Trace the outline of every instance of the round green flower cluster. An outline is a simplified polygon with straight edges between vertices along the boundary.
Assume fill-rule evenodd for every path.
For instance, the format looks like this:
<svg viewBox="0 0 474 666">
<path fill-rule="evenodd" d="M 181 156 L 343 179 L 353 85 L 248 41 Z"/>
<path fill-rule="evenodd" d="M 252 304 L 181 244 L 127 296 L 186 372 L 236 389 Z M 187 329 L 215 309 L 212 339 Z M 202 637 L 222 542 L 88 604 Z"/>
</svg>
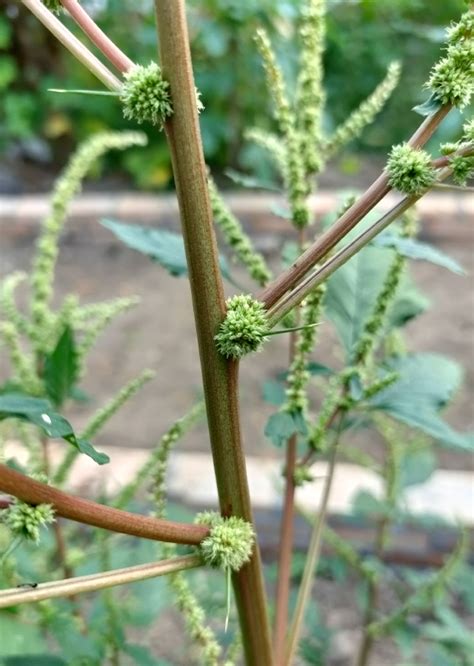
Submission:
<svg viewBox="0 0 474 666">
<path fill-rule="evenodd" d="M 48 10 L 56 14 L 60 13 L 63 9 L 62 3 L 61 0 L 43 0 L 43 3 Z"/>
<path fill-rule="evenodd" d="M 15 536 L 21 537 L 39 543 L 39 531 L 41 527 L 51 523 L 55 521 L 54 511 L 51 505 L 47 504 L 42 504 L 33 506 L 19 500 L 15 499 L 11 506 L 2 513 L 2 518 L 5 524 Z"/>
<path fill-rule="evenodd" d="M 467 185 L 465 183 L 474 176 L 474 156 L 466 156 L 456 155 L 450 161 L 450 165 L 453 171 L 453 179 L 455 183 L 461 186 Z"/>
<path fill-rule="evenodd" d="M 224 357 L 237 359 L 250 352 L 258 350 L 265 339 L 265 335 L 268 331 L 268 322 L 263 304 L 249 295 L 237 295 L 227 300 L 227 313 L 215 338 L 218 350 Z"/>
<path fill-rule="evenodd" d="M 124 118 L 136 120 L 139 124 L 148 121 L 162 129 L 165 122 L 173 113 L 171 102 L 169 83 L 163 79 L 161 69 L 158 64 L 152 62 L 147 67 L 136 65 L 125 73 L 123 85 L 120 94 L 120 100 L 123 105 Z"/>
<path fill-rule="evenodd" d="M 201 543 L 199 547 L 204 560 L 208 565 L 225 570 L 238 571 L 250 559 L 255 541 L 255 535 L 252 525 L 240 518 L 234 516 L 224 518 L 215 512 L 204 512 L 196 516 L 196 523 L 210 528 L 210 534 Z"/>
<path fill-rule="evenodd" d="M 470 118 L 472 119 L 467 120 L 463 126 L 463 138 L 467 141 L 474 142 L 474 118 Z"/>
<path fill-rule="evenodd" d="M 393 146 L 387 164 L 387 169 L 390 186 L 406 194 L 416 195 L 421 193 L 433 184 L 436 178 L 436 172 L 431 162 L 431 158 L 429 154 L 422 150 L 413 148 L 406 143 Z"/>
<path fill-rule="evenodd" d="M 462 109 L 470 103 L 474 87 L 474 10 L 468 10 L 461 18 L 459 22 L 453 25 L 448 31 L 448 44 L 446 54 L 433 68 L 427 86 L 443 104 L 451 104 Z"/>
</svg>

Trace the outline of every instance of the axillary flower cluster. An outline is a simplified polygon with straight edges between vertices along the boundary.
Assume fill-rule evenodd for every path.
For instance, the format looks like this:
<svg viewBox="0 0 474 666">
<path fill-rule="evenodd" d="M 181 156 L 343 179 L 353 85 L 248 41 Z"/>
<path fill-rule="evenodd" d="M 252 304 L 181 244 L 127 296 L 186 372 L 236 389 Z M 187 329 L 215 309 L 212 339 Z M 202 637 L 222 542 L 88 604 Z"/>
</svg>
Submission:
<svg viewBox="0 0 474 666">
<path fill-rule="evenodd" d="M 196 523 L 210 528 L 210 534 L 201 542 L 199 549 L 204 560 L 208 565 L 225 570 L 238 571 L 244 564 L 250 560 L 255 540 L 255 534 L 251 524 L 236 516 L 224 518 L 217 512 L 202 512 L 196 516 Z"/>
<path fill-rule="evenodd" d="M 54 522 L 55 518 L 53 507 L 48 504 L 42 504 L 35 506 L 30 505 L 17 499 L 15 499 L 9 508 L 2 512 L 2 520 L 15 537 L 23 538 L 38 543 L 40 538 L 40 528 Z"/>
<path fill-rule="evenodd" d="M 451 104 L 462 109 L 469 105 L 474 89 L 474 10 L 470 9 L 462 15 L 461 19 L 448 29 L 446 54 L 433 68 L 429 79 L 426 85 L 432 92 L 437 100 L 444 104 Z"/>
<path fill-rule="evenodd" d="M 264 305 L 249 295 L 241 294 L 227 300 L 227 314 L 215 337 L 218 351 L 227 358 L 237 359 L 251 352 L 258 350 L 266 338 L 269 328 Z"/>
</svg>

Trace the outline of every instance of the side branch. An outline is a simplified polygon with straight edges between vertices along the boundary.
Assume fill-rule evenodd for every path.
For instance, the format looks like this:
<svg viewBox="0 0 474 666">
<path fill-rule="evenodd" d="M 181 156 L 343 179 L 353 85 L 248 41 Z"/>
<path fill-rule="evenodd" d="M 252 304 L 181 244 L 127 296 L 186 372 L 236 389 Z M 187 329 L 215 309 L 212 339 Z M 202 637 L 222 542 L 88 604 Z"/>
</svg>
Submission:
<svg viewBox="0 0 474 666">
<path fill-rule="evenodd" d="M 157 519 L 116 509 L 76 496 L 69 494 L 30 478 L 0 463 L 0 491 L 11 495 L 29 504 L 36 505 L 45 503 L 52 505 L 57 515 L 69 519 L 85 524 L 124 534 L 158 541 L 192 545 L 198 545 L 209 533 L 209 529 L 202 526 Z"/>
<path fill-rule="evenodd" d="M 259 298 L 269 310 L 289 290 L 295 287 L 305 275 L 310 270 L 372 210 L 384 197 L 391 190 L 385 170 L 357 201 L 324 233 L 317 239 L 313 245 L 296 260 L 291 267 L 284 272 L 261 292 Z M 422 147 L 432 135 L 441 121 L 450 110 L 451 106 L 443 106 L 435 113 L 424 121 L 410 139 L 409 144 L 413 147 Z"/>
<path fill-rule="evenodd" d="M 166 560 L 93 574 L 40 584 L 35 587 L 27 588 L 19 587 L 0 591 L 0 608 L 5 608 L 21 604 L 41 601 L 46 599 L 70 597 L 82 593 L 92 592 L 111 587 L 153 578 L 175 572 L 202 566 L 202 560 L 199 555 L 187 555 Z"/>
<path fill-rule="evenodd" d="M 20 0 L 51 33 L 71 52 L 73 56 L 95 75 L 106 87 L 113 91 L 120 90 L 121 86 L 120 80 L 108 70 L 106 66 L 97 58 L 76 38 L 74 34 L 65 27 L 45 6 L 40 0 Z"/>
<path fill-rule="evenodd" d="M 128 71 L 134 64 L 116 45 L 99 27 L 83 8 L 77 0 L 61 0 L 63 6 L 95 46 L 100 49 L 107 59 L 122 73 Z"/>
</svg>

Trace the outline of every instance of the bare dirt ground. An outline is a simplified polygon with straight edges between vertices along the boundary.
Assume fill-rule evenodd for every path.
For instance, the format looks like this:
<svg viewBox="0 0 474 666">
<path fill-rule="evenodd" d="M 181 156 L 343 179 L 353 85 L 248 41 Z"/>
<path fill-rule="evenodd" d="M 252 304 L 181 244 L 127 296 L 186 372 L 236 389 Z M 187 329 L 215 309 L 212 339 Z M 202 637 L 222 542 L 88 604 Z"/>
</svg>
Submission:
<svg viewBox="0 0 474 666">
<path fill-rule="evenodd" d="M 80 427 L 94 408 L 102 404 L 125 383 L 146 367 L 156 369 L 157 377 L 110 422 L 97 442 L 129 447 L 152 447 L 165 429 L 191 406 L 200 392 L 200 378 L 190 296 L 186 278 L 171 278 L 161 267 L 119 243 L 109 232 L 94 224 L 81 225 L 81 221 L 71 220 L 63 238 L 57 273 L 57 297 L 59 301 L 68 293 L 75 292 L 83 302 L 93 302 L 118 296 L 140 295 L 141 303 L 130 312 L 119 317 L 101 338 L 89 361 L 89 370 L 82 387 L 91 397 L 91 404 L 74 406 L 71 415 L 73 422 Z M 432 309 L 407 326 L 408 347 L 414 351 L 435 351 L 452 357 L 463 366 L 465 373 L 464 387 L 446 413 L 447 420 L 461 430 L 474 429 L 473 391 L 474 387 L 474 301 L 472 276 L 474 264 L 473 239 L 449 233 L 431 240 L 465 267 L 469 276 L 460 277 L 434 265 L 423 262 L 411 262 L 417 284 L 431 299 Z M 271 378 L 284 368 L 287 356 L 286 336 L 275 336 L 266 346 L 265 351 L 243 361 L 241 391 L 245 444 L 249 452 L 264 456 L 279 455 L 262 434 L 264 425 L 273 408 L 262 401 L 261 385 L 264 378 Z M 14 270 L 28 270 L 34 247 L 34 234 L 21 232 L 21 221 L 17 221 L 18 234 L 13 227 L 3 236 L 0 247 L 0 276 Z M 320 332 L 320 343 L 314 358 L 326 364 L 337 363 L 340 354 L 330 323 L 324 323 Z M 442 467 L 464 469 L 472 463 L 471 456 L 441 450 Z M 268 250 L 271 262 L 276 268 L 276 250 L 280 244 L 274 235 L 265 235 L 259 222 L 257 243 Z M 188 436 L 182 446 L 196 450 L 209 450 L 203 425 Z M 362 447 L 378 448 L 373 434 L 365 431 L 355 437 Z M 251 286 L 236 266 L 232 271 L 238 282 Z M 0 378 L 7 374 L 3 362 L 0 366 Z"/>
</svg>

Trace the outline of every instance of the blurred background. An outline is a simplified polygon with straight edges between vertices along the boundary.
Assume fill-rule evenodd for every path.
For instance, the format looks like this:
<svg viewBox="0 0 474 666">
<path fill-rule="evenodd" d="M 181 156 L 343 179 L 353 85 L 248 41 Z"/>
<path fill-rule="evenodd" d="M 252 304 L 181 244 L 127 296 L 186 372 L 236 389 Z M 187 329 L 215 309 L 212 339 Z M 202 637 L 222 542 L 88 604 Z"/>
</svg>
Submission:
<svg viewBox="0 0 474 666">
<path fill-rule="evenodd" d="M 401 82 L 389 105 L 375 124 L 364 132 L 362 139 L 342 155 L 323 178 L 322 185 L 335 186 L 345 182 L 365 184 L 383 160 L 389 147 L 407 136 L 417 122 L 416 115 L 407 111 L 427 97 L 422 87 L 431 66 L 438 56 L 445 26 L 462 12 L 464 0 L 384 0 L 333 0 L 329 2 L 325 83 L 329 99 L 324 121 L 329 132 L 377 86 L 391 60 L 400 60 L 404 66 Z M 98 89 L 100 84 L 62 48 L 19 2 L 0 1 L 0 191 L 6 193 L 48 191 L 52 178 L 78 141 L 101 129 L 129 127 L 114 97 L 50 93 L 47 88 Z M 296 64 L 295 33 L 300 0 L 188 0 L 189 16 L 196 81 L 206 108 L 201 118 L 206 160 L 216 175 L 231 167 L 244 170 L 250 166 L 263 178 L 271 168 L 258 148 L 244 143 L 244 128 L 268 126 L 269 101 L 265 89 L 260 60 L 252 40 L 257 24 L 267 26 L 289 79 Z M 151 0 L 85 0 L 83 4 L 111 37 L 135 62 L 145 64 L 156 58 L 156 35 Z M 171 182 L 170 161 L 163 137 L 147 127 L 150 140 L 148 147 L 111 155 L 103 164 L 105 176 L 98 169 L 96 187 L 109 188 L 169 189 Z M 459 116 L 451 114 L 437 140 L 449 140 L 460 124 Z M 65 16 L 67 26 L 76 31 L 74 23 Z"/>
<path fill-rule="evenodd" d="M 91 496 L 116 493 L 174 420 L 182 416 L 201 394 L 201 380 L 189 284 L 121 243 L 97 221 L 105 217 L 178 231 L 179 219 L 167 147 L 163 135 L 144 125 L 148 146 L 107 153 L 85 182 L 85 194 L 74 201 L 61 241 L 56 277 L 55 306 L 72 292 L 84 303 L 139 294 L 140 304 L 113 322 L 89 356 L 87 375 L 81 383 L 82 397 L 70 401 L 67 415 L 79 432 L 88 422 L 91 414 L 144 368 L 157 370 L 157 377 L 115 415 L 93 442 L 111 453 L 112 463 L 99 469 L 82 456 L 71 481 L 72 490 Z M 114 97 L 47 92 L 49 88 L 101 90 L 99 83 L 17 2 L 0 1 L 0 278 L 16 270 L 29 271 L 52 183 L 76 146 L 97 131 L 131 129 Z M 295 236 L 280 214 L 285 204 L 281 191 L 236 190 L 236 183 L 225 174 L 229 168 L 269 183 L 277 181 L 269 159 L 259 148 L 244 141 L 244 131 L 249 127 L 273 128 L 260 58 L 252 40 L 257 26 L 263 24 L 270 34 L 289 83 L 297 66 L 297 26 L 302 0 L 187 0 L 196 81 L 205 107 L 200 119 L 207 163 L 225 193 L 228 203 L 276 273 L 281 270 L 285 244 Z M 318 224 L 336 212 L 346 193 L 366 186 L 379 174 L 391 145 L 406 139 L 421 120 L 411 109 L 428 97 L 422 86 L 433 63 L 438 59 L 446 25 L 458 18 L 465 6 L 464 0 L 329 0 L 324 82 L 329 97 L 323 121 L 328 134 L 377 87 L 392 60 L 402 61 L 402 80 L 377 120 L 327 166 L 312 204 Z M 447 410 L 446 420 L 462 433 L 474 430 L 474 333 L 472 195 L 445 190 L 428 195 L 420 204 L 421 237 L 459 263 L 467 273 L 466 278 L 427 261 L 411 261 L 410 270 L 427 309 L 405 327 L 407 352 L 434 352 L 450 357 L 459 367 L 465 383 Z M 467 451 L 436 447 L 436 457 L 421 474 L 407 507 L 420 517 L 416 529 L 399 529 L 394 537 L 393 562 L 410 566 L 438 566 L 457 540 L 454 521 L 473 526 L 473 456 Z M 268 396 L 268 386 L 286 370 L 287 336 L 274 336 L 265 351 L 242 363 L 241 394 L 244 438 L 264 555 L 269 563 L 275 558 L 282 454 L 264 435 L 265 424 L 277 405 Z M 324 666 L 349 666 L 359 637 L 360 591 L 331 552 L 317 588 L 328 631 L 315 633 L 318 642 L 334 646 Z M 83 0 L 83 4 L 109 36 L 138 64 L 157 60 L 153 0 Z M 189 519 L 181 505 L 208 509 L 216 500 L 206 424 L 201 422 L 182 442 L 169 470 L 170 495 L 179 505 L 175 518 Z M 370 553 L 374 534 L 363 512 L 356 512 L 351 503 L 362 487 L 378 493 L 379 483 L 359 470 L 343 459 L 330 510 L 334 517 L 343 516 L 334 526 L 364 553 Z M 471 655 L 474 604 L 472 569 L 464 569 L 452 596 L 466 626 L 465 631 L 434 633 L 433 642 L 449 644 L 438 659 L 412 662 L 434 666 L 465 666 L 472 661 L 447 660 L 455 640 Z M 177 618 L 166 610 L 155 627 L 152 613 L 136 633 L 171 663 L 186 666 L 190 660 L 176 653 Z M 333 324 L 323 321 L 315 364 L 337 368 L 343 359 Z M 352 435 L 354 448 L 381 461 L 384 443 L 376 432 L 362 427 Z M 455 110 L 446 118 L 433 141 L 433 149 L 457 136 L 464 119 Z M 401 664 L 393 642 L 381 641 L 373 661 L 379 666 Z M 171 603 L 162 586 L 141 588 L 150 611 Z M 255 290 L 242 269 L 230 262 L 234 284 L 225 289 Z M 4 616 L 5 638 L 18 636 L 30 646 L 25 627 Z M 138 561 L 135 550 L 114 547 L 112 566 Z M 298 523 L 296 548 L 305 551 L 308 539 L 307 525 Z M 9 377 L 8 363 L 0 348 L 0 384 Z M 308 506 L 314 509 L 319 497 L 312 484 Z M 435 513 L 447 528 L 431 519 L 422 524 L 423 515 Z M 24 646 L 9 644 L 7 654 L 20 654 Z M 20 307 L 28 303 L 22 284 L 18 290 Z M 391 588 L 383 592 L 383 601 L 393 605 Z M 324 390 L 317 384 L 314 399 L 319 405 Z M 75 24 L 66 16 L 60 18 L 77 34 Z M 144 492 L 138 510 L 149 510 Z M 414 589 L 423 580 L 411 574 Z M 59 643 L 69 634 L 60 626 Z M 11 456 L 19 454 L 12 439 Z M 99 565 L 92 559 L 79 567 Z M 25 553 L 26 566 L 35 561 Z M 52 450 L 58 459 L 64 448 Z M 322 665 L 308 657 L 307 664 Z"/>
</svg>

